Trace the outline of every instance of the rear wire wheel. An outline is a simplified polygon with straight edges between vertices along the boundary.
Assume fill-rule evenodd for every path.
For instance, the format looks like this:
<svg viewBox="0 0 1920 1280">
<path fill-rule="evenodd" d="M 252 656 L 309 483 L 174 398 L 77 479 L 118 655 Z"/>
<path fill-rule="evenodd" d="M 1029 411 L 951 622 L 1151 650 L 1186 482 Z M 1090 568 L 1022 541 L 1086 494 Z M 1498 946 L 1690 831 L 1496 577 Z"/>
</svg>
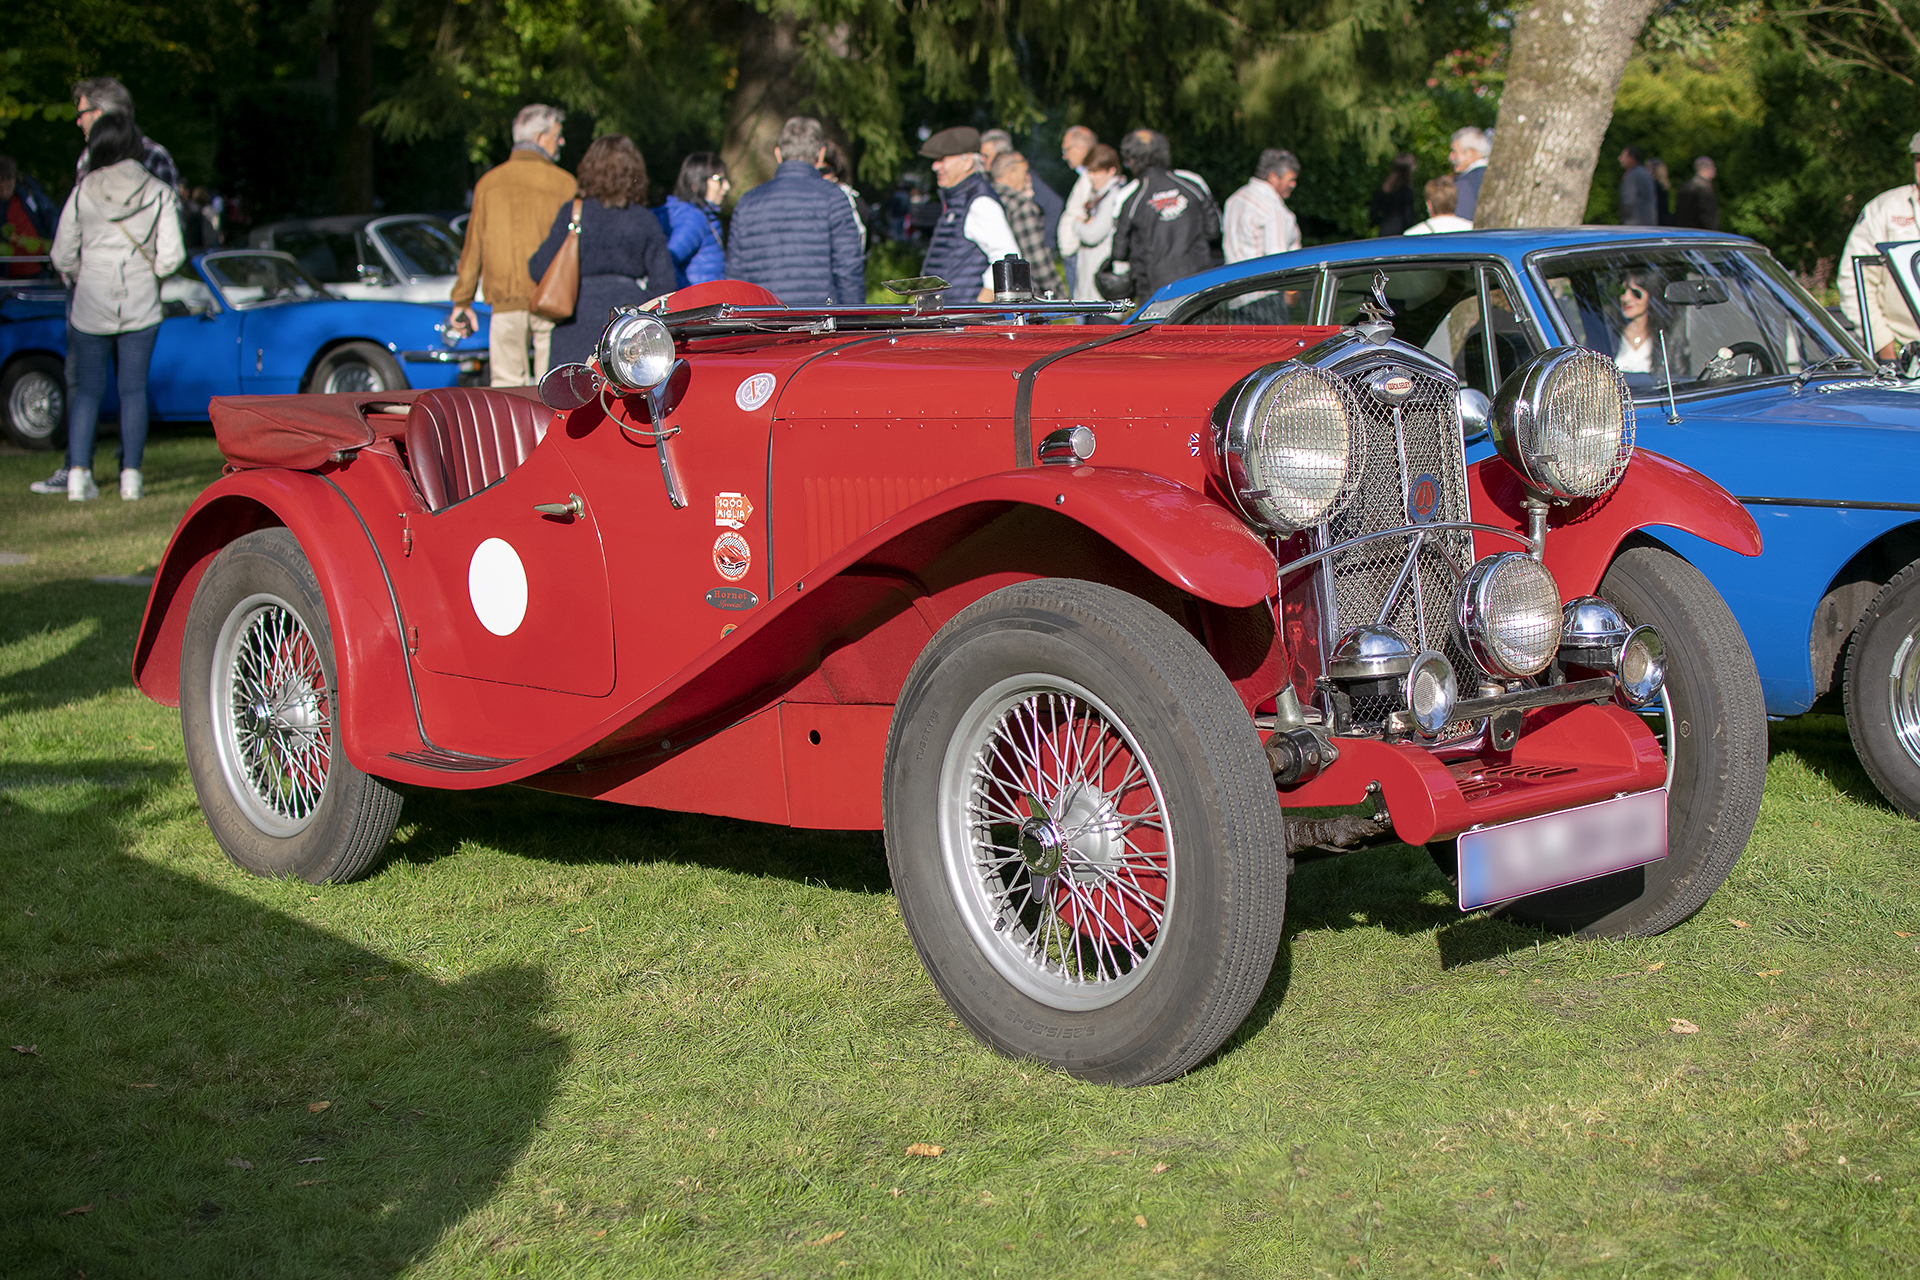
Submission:
<svg viewBox="0 0 1920 1280">
<path fill-rule="evenodd" d="M 209 827 L 231 860 L 248 870 L 267 877 L 295 876 L 313 883 L 352 881 L 365 873 L 387 844 L 400 814 L 401 795 L 349 763 L 339 741 L 337 672 L 325 602 L 311 567 L 288 529 L 272 528 L 244 535 L 218 554 L 195 592 L 183 638 L 180 683 L 182 724 L 189 767 Z"/>
<path fill-rule="evenodd" d="M 884 774 L 888 857 L 903 918 L 927 969 L 956 1015 L 987 1044 L 1013 1057 L 1041 1061 L 1087 1080 L 1126 1085 L 1166 1081 L 1203 1061 L 1238 1027 L 1263 989 L 1281 933 L 1287 865 L 1278 797 L 1250 716 L 1211 656 L 1165 615 L 1124 591 L 1076 580 L 1041 580 L 994 592 L 950 621 L 920 655 L 903 688 L 890 733 Z"/>
<path fill-rule="evenodd" d="M 1855 628 L 1847 653 L 1844 692 L 1849 731 L 1860 762 L 1881 795 L 1907 817 L 1920 818 L 1920 564 L 1908 565 L 1881 590 Z"/>
</svg>

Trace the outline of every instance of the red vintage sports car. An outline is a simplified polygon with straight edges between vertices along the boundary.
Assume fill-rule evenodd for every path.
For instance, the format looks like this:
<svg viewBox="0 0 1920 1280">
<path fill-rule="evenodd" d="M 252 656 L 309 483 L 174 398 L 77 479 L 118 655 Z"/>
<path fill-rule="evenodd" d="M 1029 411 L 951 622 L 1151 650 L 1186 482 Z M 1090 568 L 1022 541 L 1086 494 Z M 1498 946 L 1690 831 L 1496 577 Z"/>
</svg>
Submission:
<svg viewBox="0 0 1920 1280">
<path fill-rule="evenodd" d="M 1633 446 L 1630 398 L 1610 360 L 1574 347 L 1551 350 L 1514 374 L 1491 404 L 1430 354 L 1394 340 L 1384 301 L 1351 328 L 1066 327 L 1025 322 L 1073 307 L 1018 301 L 944 309 L 903 281 L 904 305 L 788 308 L 748 285 L 704 284 L 610 319 L 595 364 L 555 369 L 536 396 L 500 390 L 215 399 L 210 411 L 230 467 L 189 509 L 156 575 L 133 666 L 140 688 L 181 711 L 188 760 L 211 830 L 246 869 L 338 883 L 367 873 L 395 828 L 402 783 L 459 790 L 509 783 L 612 801 L 818 828 L 882 829 L 902 915 L 928 970 L 960 1020 L 999 1051 L 1118 1085 L 1166 1081 L 1211 1055 L 1253 1007 L 1273 964 L 1292 864 L 1395 840 L 1428 846 L 1470 910 L 1491 904 L 1545 926 L 1610 935 L 1656 933 L 1690 917 L 1728 875 L 1755 823 L 1767 754 L 1761 694 L 1743 636 L 1706 580 L 1646 530 L 1667 525 L 1758 555 L 1755 522 L 1710 480 Z M 1491 429 L 1501 456 L 1465 467 L 1462 435 Z"/>
</svg>

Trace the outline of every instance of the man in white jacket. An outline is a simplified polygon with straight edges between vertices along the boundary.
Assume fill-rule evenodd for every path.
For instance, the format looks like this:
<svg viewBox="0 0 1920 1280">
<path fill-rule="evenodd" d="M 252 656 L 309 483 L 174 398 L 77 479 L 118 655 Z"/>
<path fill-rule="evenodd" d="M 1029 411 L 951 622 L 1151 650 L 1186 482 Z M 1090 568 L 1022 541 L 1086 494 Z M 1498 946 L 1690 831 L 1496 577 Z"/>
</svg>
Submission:
<svg viewBox="0 0 1920 1280">
<path fill-rule="evenodd" d="M 1852 268 L 1856 257 L 1878 255 L 1876 244 L 1920 239 L 1920 133 L 1914 134 L 1909 145 L 1916 180 L 1881 193 L 1866 204 L 1847 239 L 1837 271 L 1841 310 L 1850 322 L 1859 323 L 1861 310 Z M 1920 328 L 1888 269 L 1880 267 L 1866 267 L 1863 273 L 1867 287 L 1866 310 L 1875 355 L 1882 360 L 1895 358 L 1903 344 L 1920 338 Z M 1865 343 L 1867 334 L 1858 335 Z"/>
<path fill-rule="evenodd" d="M 1232 263 L 1299 249 L 1302 242 L 1297 221 L 1284 199 L 1296 188 L 1301 164 L 1289 151 L 1270 147 L 1261 153 L 1253 179 L 1227 199 L 1223 212 L 1223 243 L 1225 262 Z"/>
<path fill-rule="evenodd" d="M 68 197 L 55 237 L 51 259 L 71 289 L 67 336 L 73 372 L 68 408 L 67 498 L 78 502 L 99 496 L 91 470 L 97 421 L 109 366 L 116 367 L 120 404 L 121 498 L 132 501 L 144 495 L 141 468 L 147 428 L 146 377 L 163 314 L 159 282 L 179 269 L 185 259 L 176 193 L 142 166 L 143 141 L 131 117 L 108 112 L 95 121 L 88 138 L 88 171 Z"/>
</svg>

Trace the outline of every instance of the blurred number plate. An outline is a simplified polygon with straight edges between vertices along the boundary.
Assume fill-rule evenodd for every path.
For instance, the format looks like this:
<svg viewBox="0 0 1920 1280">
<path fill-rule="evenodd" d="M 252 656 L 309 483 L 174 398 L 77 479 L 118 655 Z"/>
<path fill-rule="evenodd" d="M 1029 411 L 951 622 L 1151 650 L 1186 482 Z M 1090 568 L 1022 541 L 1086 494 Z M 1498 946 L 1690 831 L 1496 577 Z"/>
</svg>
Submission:
<svg viewBox="0 0 1920 1280">
<path fill-rule="evenodd" d="M 1667 791 L 1662 788 L 1581 807 L 1463 833 L 1458 838 L 1459 906 L 1469 910 L 1657 861 L 1667 855 Z"/>
</svg>

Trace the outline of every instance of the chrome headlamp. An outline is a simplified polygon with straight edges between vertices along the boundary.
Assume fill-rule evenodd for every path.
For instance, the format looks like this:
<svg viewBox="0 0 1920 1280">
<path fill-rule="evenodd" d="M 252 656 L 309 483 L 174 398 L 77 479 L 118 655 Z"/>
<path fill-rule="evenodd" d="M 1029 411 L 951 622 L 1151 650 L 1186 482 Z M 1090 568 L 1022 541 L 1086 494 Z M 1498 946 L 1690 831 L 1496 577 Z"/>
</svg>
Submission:
<svg viewBox="0 0 1920 1280">
<path fill-rule="evenodd" d="M 1545 566 L 1524 552 L 1512 551 L 1489 556 L 1477 562 L 1462 580 L 1456 600 L 1456 618 L 1474 659 L 1490 674 L 1511 678 L 1530 676 L 1546 668 L 1555 656 L 1561 639 L 1562 611 L 1557 585 Z"/>
<path fill-rule="evenodd" d="M 1562 499 L 1589 498 L 1606 493 L 1617 484 L 1631 459 L 1635 440 L 1631 393 L 1612 359 L 1582 348 L 1562 347 L 1547 352 L 1522 367 L 1501 386 L 1494 400 L 1491 429 L 1496 448 L 1533 491 L 1542 496 Z"/>
<path fill-rule="evenodd" d="M 1212 435 L 1213 465 L 1241 513 L 1250 521 L 1278 534 L 1288 534 L 1325 522 L 1344 508 L 1358 490 L 1365 464 L 1365 433 L 1362 419 L 1349 405 L 1347 389 L 1333 376 L 1318 369 L 1289 363 L 1264 368 L 1238 383 L 1216 410 Z"/>
<path fill-rule="evenodd" d="M 632 391 L 650 389 L 665 380 L 671 372 L 675 357 L 673 339 L 666 325 L 654 314 L 624 309 L 615 315 L 602 334 L 597 353 L 603 375 L 622 388 Z"/>
</svg>

